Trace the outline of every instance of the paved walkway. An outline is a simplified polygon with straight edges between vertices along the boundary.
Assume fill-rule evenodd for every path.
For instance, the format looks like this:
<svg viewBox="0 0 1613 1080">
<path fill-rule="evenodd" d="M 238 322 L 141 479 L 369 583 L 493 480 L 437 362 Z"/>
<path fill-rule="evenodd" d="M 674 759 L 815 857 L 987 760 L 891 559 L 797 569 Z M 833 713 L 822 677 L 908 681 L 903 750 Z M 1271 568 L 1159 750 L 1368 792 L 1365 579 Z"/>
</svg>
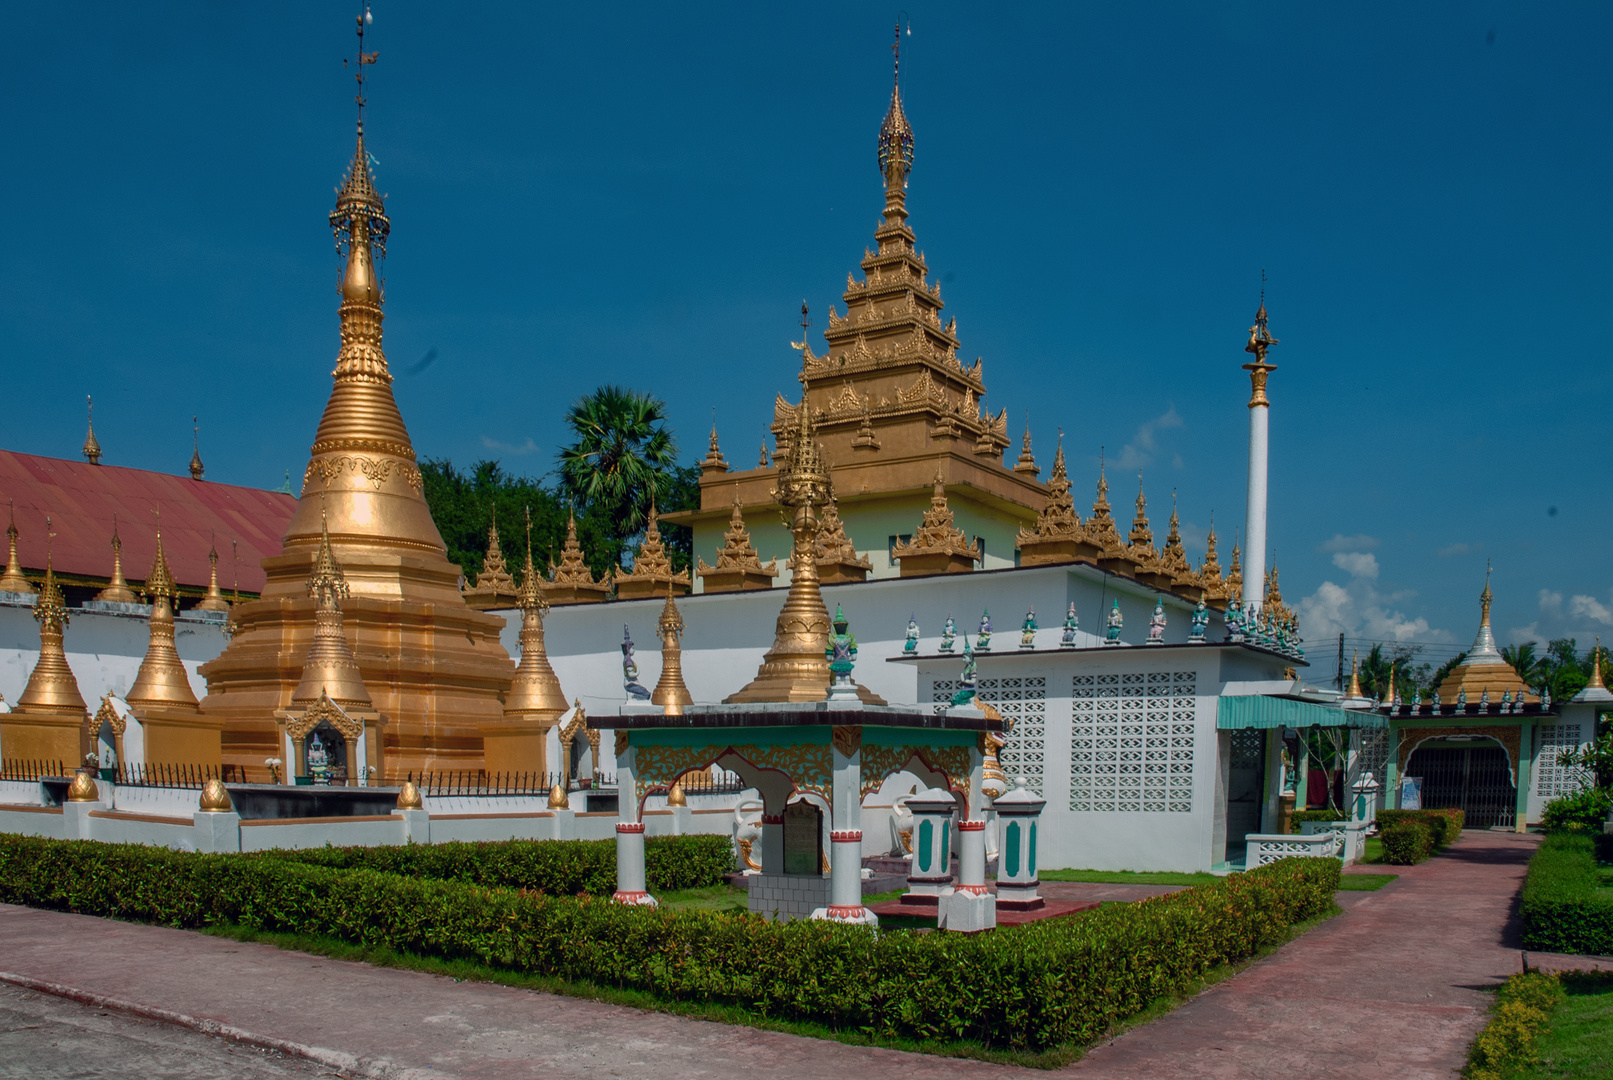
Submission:
<svg viewBox="0 0 1613 1080">
<path fill-rule="evenodd" d="M 0 981 L 151 1019 L 165 1019 L 274 1050 L 298 1052 L 346 1073 L 390 1078 L 622 1076 L 687 1080 L 744 1075 L 749 1080 L 843 1080 L 844 1076 L 889 1073 L 909 1078 L 1032 1077 L 1043 1073 L 864 1048 L 409 972 L 374 968 L 180 931 L 0 905 Z M 1491 1000 L 1483 991 L 1521 966 L 1512 921 L 1514 899 L 1536 837 L 1470 831 L 1454 848 L 1375 893 L 1340 893 L 1347 912 L 1179 1009 L 1094 1050 L 1068 1070 L 1078 1080 L 1139 1077 L 1342 1078 L 1453 1078 Z"/>
</svg>

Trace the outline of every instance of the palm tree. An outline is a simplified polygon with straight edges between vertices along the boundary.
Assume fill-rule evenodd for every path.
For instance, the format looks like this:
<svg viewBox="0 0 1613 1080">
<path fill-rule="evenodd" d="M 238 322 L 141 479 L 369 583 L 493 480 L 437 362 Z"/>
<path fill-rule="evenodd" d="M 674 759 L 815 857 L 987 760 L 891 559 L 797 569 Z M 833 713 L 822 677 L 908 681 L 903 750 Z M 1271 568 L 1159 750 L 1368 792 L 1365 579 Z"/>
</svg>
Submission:
<svg viewBox="0 0 1613 1080">
<path fill-rule="evenodd" d="M 675 467 L 677 450 L 674 436 L 665 428 L 666 404 L 656 397 L 613 385 L 606 385 L 572 403 L 565 418 L 576 439 L 558 454 L 561 489 L 579 508 L 603 512 L 612 524 L 612 541 L 617 544 L 643 529 L 656 490 L 667 486 L 667 473 Z"/>
<path fill-rule="evenodd" d="M 1537 688 L 1547 673 L 1545 669 L 1547 661 L 1537 655 L 1535 643 L 1531 641 L 1523 643 L 1504 646 L 1501 650 L 1502 657 L 1514 670 L 1523 681 L 1532 688 Z"/>
</svg>

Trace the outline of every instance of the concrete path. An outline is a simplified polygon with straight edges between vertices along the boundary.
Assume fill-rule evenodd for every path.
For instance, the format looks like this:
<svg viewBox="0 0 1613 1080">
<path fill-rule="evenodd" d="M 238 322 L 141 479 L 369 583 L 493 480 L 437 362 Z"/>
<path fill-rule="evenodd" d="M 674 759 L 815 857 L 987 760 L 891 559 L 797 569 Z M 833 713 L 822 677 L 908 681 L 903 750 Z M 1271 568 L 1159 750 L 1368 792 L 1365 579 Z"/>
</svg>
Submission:
<svg viewBox="0 0 1613 1080">
<path fill-rule="evenodd" d="M 0 905 L 0 981 L 149 1019 L 167 1020 L 255 1047 L 296 1053 L 352 1076 L 469 1078 L 613 1076 L 691 1080 L 742 1075 L 749 1080 L 832 1080 L 887 1073 L 913 1079 L 1047 1074 L 834 1043 L 415 973 L 375 968 L 168 929 Z M 1129 1077 L 1350 1078 L 1453 1078 L 1491 999 L 1484 991 L 1521 965 L 1516 943 L 1508 938 L 1513 902 L 1535 837 L 1469 832 L 1454 848 L 1377 892 L 1338 894 L 1347 912 L 1165 1017 L 1095 1049 L 1068 1070 L 1083 1080 Z M 30 1075 L 136 1075 L 138 1071 L 65 1071 Z"/>
</svg>

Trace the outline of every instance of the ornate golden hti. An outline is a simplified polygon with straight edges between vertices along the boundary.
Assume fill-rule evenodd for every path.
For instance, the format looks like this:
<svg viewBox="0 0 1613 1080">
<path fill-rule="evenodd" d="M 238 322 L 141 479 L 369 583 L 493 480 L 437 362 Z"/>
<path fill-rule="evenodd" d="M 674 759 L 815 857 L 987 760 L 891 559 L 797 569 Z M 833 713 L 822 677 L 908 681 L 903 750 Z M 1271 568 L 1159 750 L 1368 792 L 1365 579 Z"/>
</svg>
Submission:
<svg viewBox="0 0 1613 1080">
<path fill-rule="evenodd" d="M 541 773 L 549 770 L 546 757 L 547 734 L 567 708 L 562 686 L 546 655 L 544 617 L 548 609 L 542 577 L 535 569 L 531 554 L 530 519 L 528 515 L 526 554 L 522 579 L 515 598 L 523 620 L 520 633 L 521 656 L 505 701 L 502 722 L 482 726 L 487 767 L 490 772 L 519 773 Z"/>
<path fill-rule="evenodd" d="M 123 698 L 142 723 L 147 761 L 196 764 L 215 768 L 221 764 L 221 719 L 203 715 L 175 646 L 174 602 L 176 595 L 175 581 L 167 563 L 159 529 L 153 565 L 144 586 L 152 604 L 149 625 L 148 647 L 133 684 Z"/>
<path fill-rule="evenodd" d="M 775 639 L 755 677 L 747 686 L 725 699 L 725 703 L 801 702 L 825 700 L 831 677 L 825 651 L 831 624 L 819 587 L 814 545 L 820 522 L 820 510 L 832 496 L 829 472 L 815 437 L 809 409 L 799 410 L 787 466 L 781 469 L 771 498 L 789 510 L 793 547 L 790 563 L 793 578 L 776 623 Z M 858 684 L 857 693 L 866 704 L 886 704 L 883 700 Z"/>
<path fill-rule="evenodd" d="M 87 708 L 63 649 L 63 632 L 71 619 L 48 556 L 43 587 L 34 607 L 34 616 L 39 624 L 40 654 L 25 688 L 11 712 L 0 714 L 0 743 L 7 758 L 61 763 L 68 770 L 81 763 L 87 749 Z"/>
<path fill-rule="evenodd" d="M 383 294 L 375 262 L 383 256 L 390 225 L 370 170 L 361 112 L 354 155 L 329 221 L 344 256 L 340 309 L 341 339 L 331 393 L 315 435 L 298 507 L 287 529 L 281 554 L 264 561 L 267 583 L 260 599 L 240 606 L 234 615 L 238 630 L 223 654 L 201 668 L 210 686 L 203 713 L 225 720 L 224 761 L 260 769 L 265 757 L 278 757 L 275 713 L 288 707 L 302 674 L 297 665 L 315 637 L 317 605 L 304 586 L 321 548 L 321 506 L 328 517 L 330 544 L 339 558 L 352 594 L 342 607 L 345 630 L 376 709 L 387 717 L 384 753 L 368 760 L 384 777 L 432 769 L 478 768 L 484 763 L 480 723 L 498 721 L 515 666 L 500 643 L 503 619 L 468 608 L 458 589 L 460 569 L 452 564 L 427 506 L 412 444 L 392 392 L 389 368 L 382 348 Z M 364 69 L 375 57 L 364 54 L 360 22 L 360 100 Z"/>
</svg>

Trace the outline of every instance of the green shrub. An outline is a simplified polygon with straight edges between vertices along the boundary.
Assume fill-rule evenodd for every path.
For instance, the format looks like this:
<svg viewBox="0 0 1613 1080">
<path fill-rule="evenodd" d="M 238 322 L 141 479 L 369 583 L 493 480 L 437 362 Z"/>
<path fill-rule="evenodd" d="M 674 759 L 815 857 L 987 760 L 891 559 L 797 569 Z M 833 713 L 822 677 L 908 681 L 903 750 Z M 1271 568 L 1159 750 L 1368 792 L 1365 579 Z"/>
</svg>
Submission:
<svg viewBox="0 0 1613 1080">
<path fill-rule="evenodd" d="M 1181 989 L 1213 966 L 1241 959 L 1281 939 L 1290 925 L 1331 911 L 1341 869 L 1337 859 L 1293 858 L 1168 896 L 982 934 L 884 932 L 820 921 L 769 922 L 757 917 L 690 910 L 670 911 L 361 870 L 341 870 L 284 859 L 181 853 L 163 849 L 0 836 L 0 901 L 182 927 L 231 922 L 262 930 L 322 935 L 419 954 L 650 992 L 668 998 L 740 1005 L 754 1015 L 806 1021 L 888 1037 L 970 1039 L 989 1046 L 1034 1049 L 1091 1041 L 1162 995 Z"/>
<path fill-rule="evenodd" d="M 1572 794 L 1559 797 L 1548 802 L 1543 809 L 1542 823 L 1547 830 L 1578 827 L 1585 830 L 1600 831 L 1613 805 L 1613 789 L 1601 788 L 1586 788 Z"/>
<path fill-rule="evenodd" d="M 279 849 L 247 856 L 253 858 L 276 859 L 343 870 L 360 869 L 491 887 L 504 887 L 564 895 L 612 895 L 616 885 L 616 841 L 526 841 L 468 842 L 380 847 L 332 847 L 302 850 Z M 652 892 L 706 887 L 722 883 L 724 875 L 735 870 L 731 839 L 716 835 L 648 838 L 645 842 L 646 880 Z"/>
<path fill-rule="evenodd" d="M 1496 1008 L 1489 1022 L 1477 1037 L 1470 1052 L 1469 1063 L 1463 1074 L 1469 1080 L 1499 1080 L 1504 1074 L 1533 1061 L 1536 1039 L 1546 1028 L 1551 1012 L 1565 996 L 1557 976 L 1538 972 L 1512 974 L 1498 992 Z"/>
<path fill-rule="evenodd" d="M 1613 953 L 1613 895 L 1598 891 L 1597 843 L 1589 836 L 1567 832 L 1549 834 L 1532 857 L 1522 891 L 1520 910 L 1525 948 L 1540 951 L 1604 955 Z"/>
<path fill-rule="evenodd" d="M 1428 829 L 1435 847 L 1442 848 L 1457 839 L 1465 824 L 1465 813 L 1458 809 L 1418 810 L 1399 810 L 1385 809 L 1377 812 L 1376 818 L 1379 826 L 1384 829 L 1402 822 L 1412 821 L 1421 823 Z"/>
<path fill-rule="evenodd" d="M 1403 820 L 1390 825 L 1383 829 L 1380 835 L 1384 862 L 1397 865 L 1411 865 L 1426 860 L 1432 852 L 1434 845 L 1431 831 L 1424 822 L 1413 820 Z"/>
</svg>

